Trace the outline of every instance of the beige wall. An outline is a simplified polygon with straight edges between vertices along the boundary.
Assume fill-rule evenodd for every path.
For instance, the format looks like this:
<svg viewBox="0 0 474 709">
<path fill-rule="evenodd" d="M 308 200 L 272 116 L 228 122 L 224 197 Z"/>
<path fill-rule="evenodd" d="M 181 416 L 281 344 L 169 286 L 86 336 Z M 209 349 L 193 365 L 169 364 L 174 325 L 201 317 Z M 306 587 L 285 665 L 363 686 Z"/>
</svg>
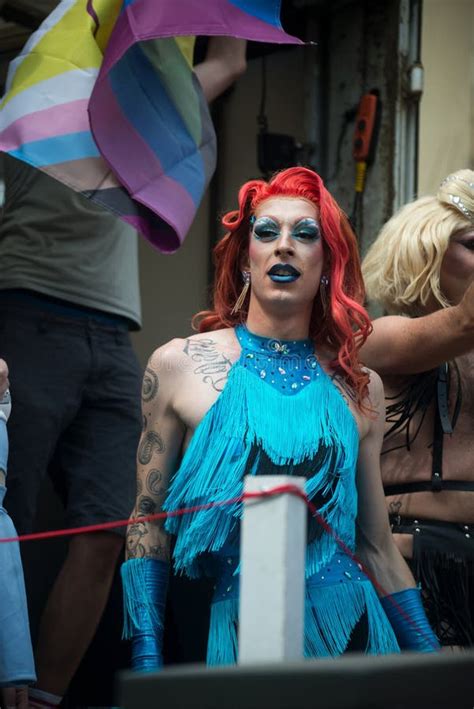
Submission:
<svg viewBox="0 0 474 709">
<path fill-rule="evenodd" d="M 164 255 L 156 251 L 143 237 L 139 237 L 140 284 L 141 288 L 143 319 L 143 330 L 133 335 L 134 346 L 143 366 L 154 349 L 165 342 L 175 337 L 185 337 L 191 334 L 191 316 L 206 305 L 208 272 L 209 237 L 208 198 L 202 203 L 193 225 L 182 248 L 176 254 Z"/>
<path fill-rule="evenodd" d="M 435 191 L 440 181 L 449 173 L 464 167 L 474 167 L 474 0 L 423 0 L 422 61 L 425 71 L 425 87 L 421 102 L 420 119 L 419 195 Z"/>
</svg>

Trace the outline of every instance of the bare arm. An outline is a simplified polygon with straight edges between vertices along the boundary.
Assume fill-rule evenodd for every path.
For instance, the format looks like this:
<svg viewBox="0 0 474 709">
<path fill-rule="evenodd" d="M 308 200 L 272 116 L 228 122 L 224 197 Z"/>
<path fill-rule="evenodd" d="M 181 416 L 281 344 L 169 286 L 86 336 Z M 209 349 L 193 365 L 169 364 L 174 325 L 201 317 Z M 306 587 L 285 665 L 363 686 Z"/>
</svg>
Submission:
<svg viewBox="0 0 474 709">
<path fill-rule="evenodd" d="M 380 465 L 380 453 L 382 444 L 385 414 L 383 387 L 379 376 L 372 371 L 370 386 L 370 398 L 372 406 L 377 412 L 376 418 L 370 422 L 369 431 L 360 443 L 357 476 L 357 484 L 359 500 L 357 523 L 357 554 L 368 570 L 385 590 L 385 595 L 409 588 L 415 587 L 415 582 L 407 565 L 394 542 L 390 528 L 381 478 Z"/>
<path fill-rule="evenodd" d="M 142 396 L 143 429 L 137 453 L 137 499 L 131 518 L 138 518 L 160 512 L 165 499 L 170 479 L 176 468 L 184 434 L 184 426 L 173 410 L 173 393 L 178 382 L 179 370 L 176 361 L 176 348 L 172 342 L 155 351 L 149 361 L 143 378 Z M 126 554 L 128 559 L 146 557 L 169 561 L 170 551 L 169 537 L 164 528 L 163 520 L 131 523 L 127 530 Z"/>
<path fill-rule="evenodd" d="M 474 349 L 474 282 L 466 291 L 462 300 L 458 305 L 443 309 L 419 318 L 409 318 L 397 316 L 386 316 L 373 321 L 373 331 L 360 351 L 360 359 L 367 366 L 375 370 L 382 375 L 414 374 L 434 368 L 445 362 L 468 352 Z"/>
<path fill-rule="evenodd" d="M 0 359 L 0 398 L 1 398 L 9 386 L 8 373 L 8 367 L 4 359 Z"/>
<path fill-rule="evenodd" d="M 206 99 L 210 103 L 234 83 L 234 81 L 246 70 L 246 40 L 220 36 L 210 38 L 205 59 L 202 63 L 195 66 L 194 70 L 201 84 Z"/>
</svg>

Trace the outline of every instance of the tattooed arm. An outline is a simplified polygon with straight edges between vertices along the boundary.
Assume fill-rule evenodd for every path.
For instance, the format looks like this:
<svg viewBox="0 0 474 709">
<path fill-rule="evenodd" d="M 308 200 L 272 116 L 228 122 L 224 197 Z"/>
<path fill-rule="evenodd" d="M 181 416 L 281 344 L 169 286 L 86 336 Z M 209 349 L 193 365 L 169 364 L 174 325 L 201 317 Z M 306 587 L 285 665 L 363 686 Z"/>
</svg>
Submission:
<svg viewBox="0 0 474 709">
<path fill-rule="evenodd" d="M 173 395 L 179 385 L 179 354 L 175 344 L 171 342 L 155 351 L 149 361 L 143 378 L 142 397 L 143 429 L 137 452 L 137 499 L 131 518 L 139 518 L 160 512 L 166 495 L 170 478 L 176 469 L 184 434 L 184 426 L 174 411 Z M 165 561 L 169 561 L 169 538 L 164 529 L 163 520 L 130 523 L 127 530 L 126 554 L 128 559 L 147 556 Z"/>
</svg>

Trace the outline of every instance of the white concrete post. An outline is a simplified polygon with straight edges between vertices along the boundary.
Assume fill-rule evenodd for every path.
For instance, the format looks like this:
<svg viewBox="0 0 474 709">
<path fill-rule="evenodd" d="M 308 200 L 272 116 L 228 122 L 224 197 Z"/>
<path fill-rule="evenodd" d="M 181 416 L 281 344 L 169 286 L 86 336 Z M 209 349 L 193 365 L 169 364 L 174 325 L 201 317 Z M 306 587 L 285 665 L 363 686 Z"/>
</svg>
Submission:
<svg viewBox="0 0 474 709">
<path fill-rule="evenodd" d="M 304 576 L 306 547 L 307 509 L 304 500 L 292 494 L 285 494 L 245 501 L 241 534 L 241 556 L 239 627 L 239 664 L 302 659 L 303 653 L 304 605 Z M 284 485 L 293 485 L 304 489 L 305 477 L 276 476 L 245 476 L 244 492 L 256 492 Z"/>
</svg>

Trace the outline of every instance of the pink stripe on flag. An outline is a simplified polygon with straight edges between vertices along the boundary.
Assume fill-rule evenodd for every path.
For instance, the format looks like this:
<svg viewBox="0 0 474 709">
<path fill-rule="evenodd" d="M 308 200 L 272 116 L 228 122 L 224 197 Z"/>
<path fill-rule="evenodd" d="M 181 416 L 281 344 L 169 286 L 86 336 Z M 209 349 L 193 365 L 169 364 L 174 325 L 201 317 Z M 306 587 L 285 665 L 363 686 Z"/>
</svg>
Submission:
<svg viewBox="0 0 474 709">
<path fill-rule="evenodd" d="M 89 130 L 89 119 L 87 111 L 88 99 L 82 99 L 59 105 L 26 115 L 12 123 L 0 133 L 0 149 L 4 151 L 15 150 L 25 144 L 35 141 Z"/>
<path fill-rule="evenodd" d="M 136 41 L 185 35 L 199 35 L 212 36 L 217 35 L 238 37 L 251 40 L 273 43 L 303 44 L 303 41 L 241 10 L 235 6 L 222 0 L 198 0 L 156 0 L 152 3 L 137 0 L 119 16 L 114 29 L 114 37 L 107 50 L 101 70 L 102 75 L 110 69 Z"/>
<path fill-rule="evenodd" d="M 150 241 L 166 253 L 176 250 L 183 241 L 195 215 L 196 207 L 190 195 L 180 184 L 164 174 L 158 157 L 124 116 L 107 79 L 96 82 L 89 108 L 93 137 L 100 147 L 102 155 L 115 174 L 120 176 L 120 182 L 124 185 L 131 196 L 167 222 L 177 233 L 176 243 L 171 246 L 169 229 L 165 229 L 163 235 L 156 231 L 150 234 Z M 107 115 L 106 124 L 97 117 Z M 125 141 L 122 136 L 127 136 Z"/>
</svg>

